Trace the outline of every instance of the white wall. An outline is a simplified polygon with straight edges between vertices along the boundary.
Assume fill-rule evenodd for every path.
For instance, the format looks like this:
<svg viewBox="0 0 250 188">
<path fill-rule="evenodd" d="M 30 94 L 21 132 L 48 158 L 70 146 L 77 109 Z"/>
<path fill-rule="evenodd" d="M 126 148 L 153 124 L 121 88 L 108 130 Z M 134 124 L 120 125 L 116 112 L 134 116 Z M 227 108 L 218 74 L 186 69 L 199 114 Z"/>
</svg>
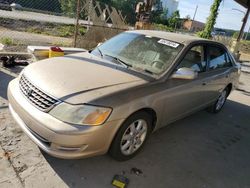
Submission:
<svg viewBox="0 0 250 188">
<path fill-rule="evenodd" d="M 168 15 L 167 15 L 168 17 L 172 15 L 174 11 L 175 12 L 177 10 L 178 10 L 179 1 L 177 0 L 161 0 L 162 2 L 163 7 L 164 9 L 167 8 L 168 10 Z"/>
</svg>

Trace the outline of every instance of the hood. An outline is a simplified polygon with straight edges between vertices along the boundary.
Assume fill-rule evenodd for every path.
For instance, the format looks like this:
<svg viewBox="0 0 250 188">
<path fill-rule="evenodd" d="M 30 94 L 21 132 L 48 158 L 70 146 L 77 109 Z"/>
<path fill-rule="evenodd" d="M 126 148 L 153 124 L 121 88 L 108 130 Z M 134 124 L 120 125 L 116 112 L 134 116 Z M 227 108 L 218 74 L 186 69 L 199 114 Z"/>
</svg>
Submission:
<svg viewBox="0 0 250 188">
<path fill-rule="evenodd" d="M 31 82 L 34 85 L 46 93 L 58 99 L 67 100 L 77 95 L 80 95 L 84 93 L 89 92 L 93 95 L 93 91 L 98 90 L 99 94 L 101 89 L 105 89 L 106 93 L 108 93 L 108 88 L 111 87 L 112 88 L 111 92 L 114 92 L 114 88 L 127 88 L 123 86 L 125 86 L 127 83 L 129 87 L 136 84 L 137 81 L 139 85 L 146 82 L 145 80 L 136 75 L 129 73 L 124 69 L 110 63 L 109 62 L 94 56 L 88 53 L 81 53 L 78 54 L 67 56 L 48 59 L 37 62 L 30 65 L 24 70 L 24 74 Z M 73 103 L 78 101 L 72 100 Z M 121 85 L 124 87 L 117 87 Z"/>
</svg>

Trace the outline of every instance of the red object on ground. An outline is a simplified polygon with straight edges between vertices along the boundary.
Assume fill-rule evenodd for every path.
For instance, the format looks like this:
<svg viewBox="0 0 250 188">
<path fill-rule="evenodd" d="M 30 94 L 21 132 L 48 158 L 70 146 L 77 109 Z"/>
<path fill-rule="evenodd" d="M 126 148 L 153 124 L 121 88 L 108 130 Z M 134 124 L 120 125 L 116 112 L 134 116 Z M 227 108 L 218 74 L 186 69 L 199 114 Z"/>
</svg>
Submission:
<svg viewBox="0 0 250 188">
<path fill-rule="evenodd" d="M 50 49 L 54 52 L 65 52 L 59 47 L 51 47 Z"/>
</svg>

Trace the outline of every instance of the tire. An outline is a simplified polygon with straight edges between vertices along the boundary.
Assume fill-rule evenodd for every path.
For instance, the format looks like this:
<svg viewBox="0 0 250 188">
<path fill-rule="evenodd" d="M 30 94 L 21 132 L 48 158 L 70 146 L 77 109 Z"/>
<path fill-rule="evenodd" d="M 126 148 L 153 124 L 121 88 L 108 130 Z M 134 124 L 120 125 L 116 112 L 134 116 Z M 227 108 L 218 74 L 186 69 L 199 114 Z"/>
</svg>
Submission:
<svg viewBox="0 0 250 188">
<path fill-rule="evenodd" d="M 109 150 L 109 155 L 110 153 L 111 157 L 118 161 L 125 161 L 130 159 L 137 155 L 137 154 L 143 147 L 144 146 L 147 139 L 151 132 L 152 128 L 152 117 L 147 113 L 143 111 L 134 114 L 129 117 L 121 126 L 112 142 L 111 146 Z"/>
<path fill-rule="evenodd" d="M 213 113 L 217 113 L 221 111 L 223 107 L 226 102 L 227 98 L 229 94 L 229 90 L 228 87 L 226 88 L 222 91 L 220 95 L 214 104 L 208 108 L 207 109 L 208 112 Z"/>
</svg>

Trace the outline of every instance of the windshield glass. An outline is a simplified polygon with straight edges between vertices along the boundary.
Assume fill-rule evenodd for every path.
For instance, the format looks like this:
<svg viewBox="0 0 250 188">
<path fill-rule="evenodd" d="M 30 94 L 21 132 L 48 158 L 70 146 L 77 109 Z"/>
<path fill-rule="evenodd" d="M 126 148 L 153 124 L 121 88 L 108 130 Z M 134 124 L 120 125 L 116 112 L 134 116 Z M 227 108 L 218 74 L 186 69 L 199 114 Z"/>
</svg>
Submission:
<svg viewBox="0 0 250 188">
<path fill-rule="evenodd" d="M 92 54 L 100 56 L 104 58 L 108 58 L 112 57 L 121 61 L 122 61 L 134 69 L 153 73 L 154 74 L 160 74 L 164 72 L 171 64 L 183 47 L 181 44 L 164 39 L 142 35 L 141 34 L 131 33 L 125 32 L 114 37 L 104 43 L 91 52 Z"/>
</svg>

